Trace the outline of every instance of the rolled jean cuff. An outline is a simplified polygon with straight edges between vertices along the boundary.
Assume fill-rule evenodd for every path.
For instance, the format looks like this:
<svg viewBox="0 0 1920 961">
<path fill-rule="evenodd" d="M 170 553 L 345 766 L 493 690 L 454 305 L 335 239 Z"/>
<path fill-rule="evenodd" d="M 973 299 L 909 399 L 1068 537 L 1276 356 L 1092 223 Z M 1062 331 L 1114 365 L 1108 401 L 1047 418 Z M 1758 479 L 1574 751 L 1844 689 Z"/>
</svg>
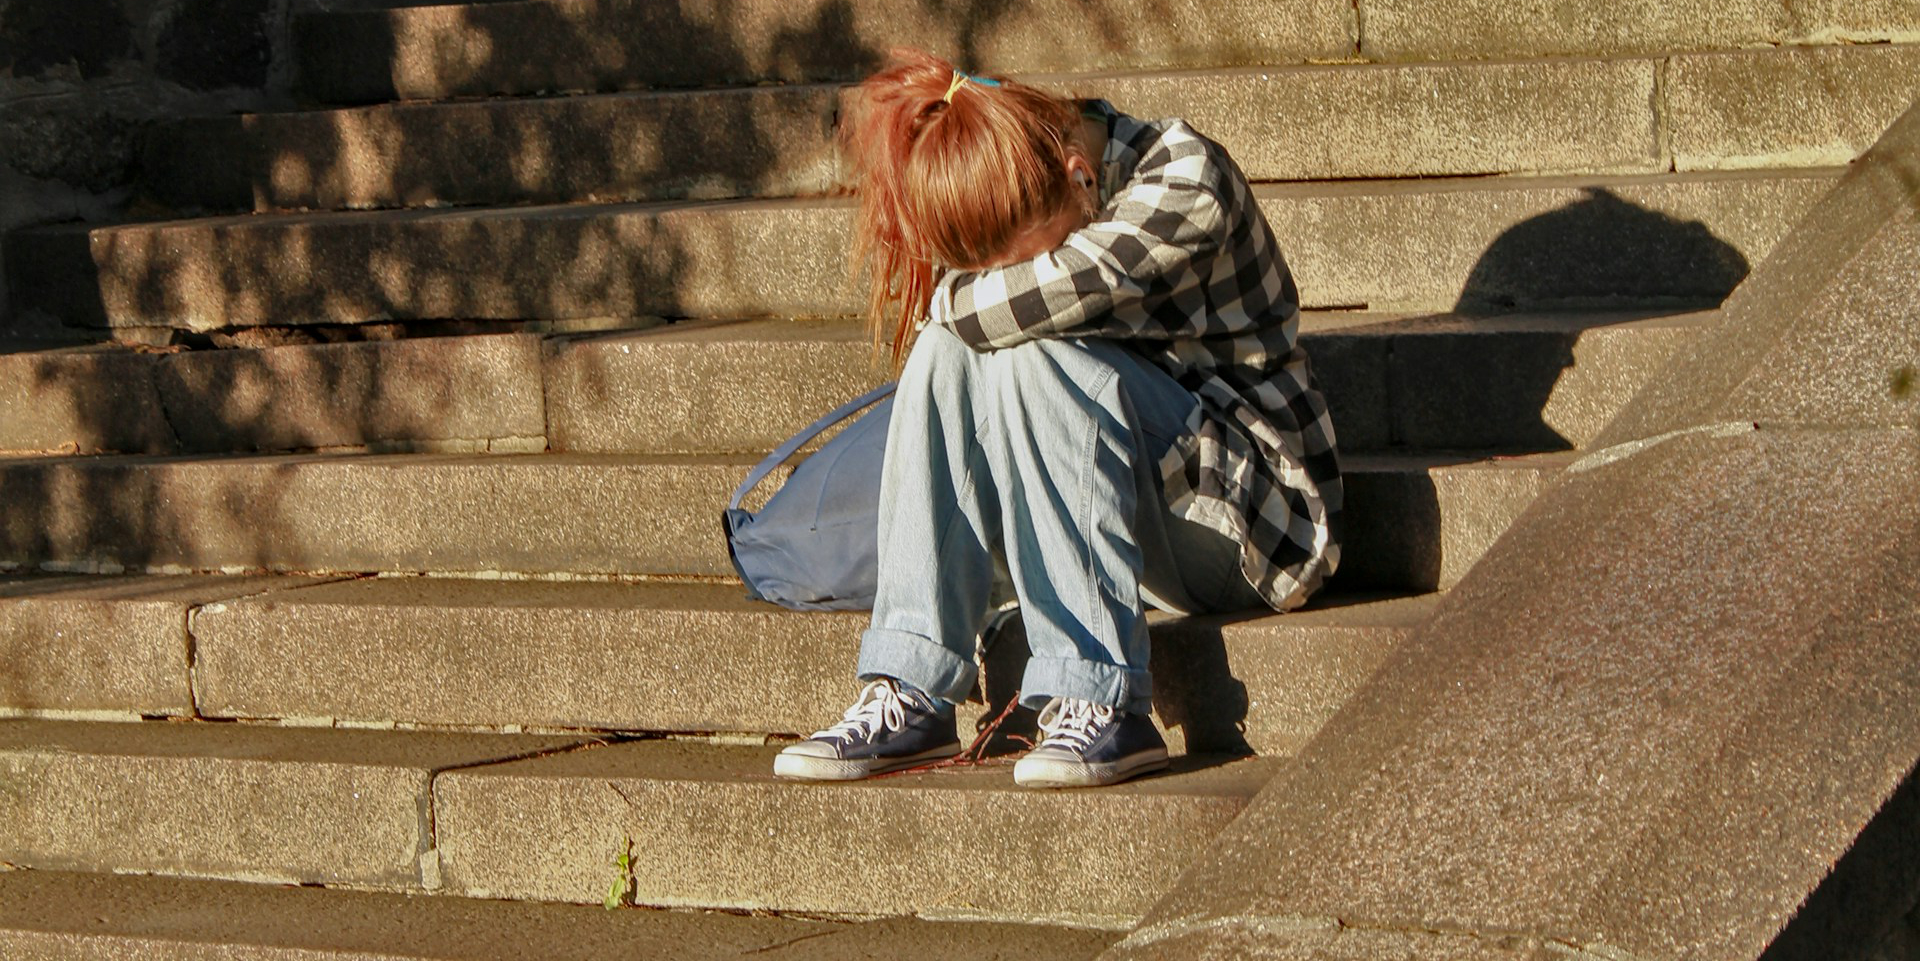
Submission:
<svg viewBox="0 0 1920 961">
<path fill-rule="evenodd" d="M 1053 697 L 1077 698 L 1132 713 L 1148 714 L 1152 706 L 1152 683 L 1149 671 L 1075 658 L 1035 657 L 1028 661 L 1021 688 L 1021 704 L 1038 709 Z"/>
<path fill-rule="evenodd" d="M 956 705 L 965 701 L 973 686 L 977 666 L 970 658 L 962 658 L 929 638 L 906 631 L 882 628 L 869 628 L 863 633 L 856 671 L 860 680 L 867 681 L 881 675 L 894 678 Z"/>
</svg>

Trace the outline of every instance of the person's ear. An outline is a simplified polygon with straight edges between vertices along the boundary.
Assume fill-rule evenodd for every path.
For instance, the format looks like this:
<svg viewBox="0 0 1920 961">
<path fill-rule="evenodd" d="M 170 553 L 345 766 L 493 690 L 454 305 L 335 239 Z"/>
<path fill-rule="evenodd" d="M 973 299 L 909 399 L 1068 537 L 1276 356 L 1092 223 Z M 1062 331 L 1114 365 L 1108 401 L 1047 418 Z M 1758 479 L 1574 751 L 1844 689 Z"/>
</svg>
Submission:
<svg viewBox="0 0 1920 961">
<path fill-rule="evenodd" d="M 1077 187 L 1084 189 L 1090 188 L 1095 182 L 1094 173 L 1090 162 L 1084 157 L 1078 154 L 1068 156 L 1066 163 L 1066 170 L 1069 180 Z"/>
</svg>

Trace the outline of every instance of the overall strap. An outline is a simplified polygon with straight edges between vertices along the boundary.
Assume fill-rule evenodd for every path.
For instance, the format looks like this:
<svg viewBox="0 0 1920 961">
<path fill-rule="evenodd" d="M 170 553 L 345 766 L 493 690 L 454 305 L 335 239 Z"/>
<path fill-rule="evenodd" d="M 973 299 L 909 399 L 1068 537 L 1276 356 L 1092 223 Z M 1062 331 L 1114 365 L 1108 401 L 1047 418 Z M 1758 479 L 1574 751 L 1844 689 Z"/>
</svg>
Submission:
<svg viewBox="0 0 1920 961">
<path fill-rule="evenodd" d="M 890 382 L 850 400 L 819 418 L 782 444 L 754 467 L 733 494 L 729 503 L 729 509 L 738 509 L 747 494 L 771 473 L 821 433 L 893 393 L 897 384 Z"/>
</svg>

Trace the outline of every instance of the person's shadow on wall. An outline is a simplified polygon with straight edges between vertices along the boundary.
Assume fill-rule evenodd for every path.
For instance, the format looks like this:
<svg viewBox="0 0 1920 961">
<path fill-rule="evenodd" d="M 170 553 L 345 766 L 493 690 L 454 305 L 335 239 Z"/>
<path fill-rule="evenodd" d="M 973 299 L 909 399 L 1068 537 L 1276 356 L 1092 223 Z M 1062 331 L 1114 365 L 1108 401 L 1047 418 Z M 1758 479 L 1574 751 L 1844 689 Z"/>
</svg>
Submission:
<svg viewBox="0 0 1920 961">
<path fill-rule="evenodd" d="M 1603 188 L 1588 188 L 1583 200 L 1522 222 L 1505 231 L 1478 259 L 1464 283 L 1454 311 L 1458 314 L 1484 315 L 1523 310 L 1634 308 L 1702 309 L 1718 305 L 1750 271 L 1746 257 L 1700 222 L 1682 220 L 1637 204 Z"/>
<path fill-rule="evenodd" d="M 1460 462 L 1482 459 L 1491 451 L 1558 450 L 1574 446 L 1542 416 L 1556 385 L 1576 361 L 1574 346 L 1584 329 L 1628 313 L 1643 316 L 1711 309 L 1724 300 L 1749 272 L 1748 258 L 1701 222 L 1680 219 L 1593 187 L 1580 200 L 1515 225 L 1500 235 L 1474 263 L 1451 312 L 1343 330 L 1308 346 L 1346 452 L 1345 419 L 1354 424 L 1362 446 L 1372 452 L 1457 451 Z M 1343 605 L 1377 592 L 1406 592 L 1407 586 L 1438 582 L 1444 547 L 1396 556 L 1368 555 L 1366 545 L 1441 538 L 1441 507 L 1432 481 L 1419 472 L 1349 473 L 1348 504 L 1379 507 L 1346 515 L 1347 550 L 1329 590 L 1308 607 Z M 1250 751 L 1246 743 L 1247 686 L 1235 675 L 1223 627 L 1268 615 L 1267 611 L 1174 620 L 1155 633 L 1156 710 L 1167 725 L 1182 727 L 1191 748 L 1228 753 Z M 1498 339 L 1435 336 L 1474 326 L 1507 328 L 1509 335 Z"/>
</svg>

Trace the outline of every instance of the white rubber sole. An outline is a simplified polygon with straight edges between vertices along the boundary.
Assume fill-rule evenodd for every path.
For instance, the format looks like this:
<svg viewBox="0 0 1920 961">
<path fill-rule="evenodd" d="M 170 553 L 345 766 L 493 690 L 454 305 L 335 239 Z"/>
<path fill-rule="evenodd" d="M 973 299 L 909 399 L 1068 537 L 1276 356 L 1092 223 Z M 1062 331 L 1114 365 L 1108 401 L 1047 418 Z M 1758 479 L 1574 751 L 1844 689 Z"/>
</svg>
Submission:
<svg viewBox="0 0 1920 961">
<path fill-rule="evenodd" d="M 1015 764 L 1014 779 L 1018 786 L 1037 788 L 1086 787 L 1110 785 L 1144 774 L 1164 769 L 1169 765 L 1169 756 L 1165 748 L 1153 748 L 1110 762 L 1092 764 L 1058 757 L 1027 755 Z"/>
<path fill-rule="evenodd" d="M 785 750 L 775 757 L 774 772 L 776 776 L 789 779 L 838 781 L 855 780 L 949 758 L 960 753 L 963 747 L 957 742 L 914 755 L 893 758 L 849 760 L 819 756 L 798 752 L 799 744 Z"/>
</svg>

